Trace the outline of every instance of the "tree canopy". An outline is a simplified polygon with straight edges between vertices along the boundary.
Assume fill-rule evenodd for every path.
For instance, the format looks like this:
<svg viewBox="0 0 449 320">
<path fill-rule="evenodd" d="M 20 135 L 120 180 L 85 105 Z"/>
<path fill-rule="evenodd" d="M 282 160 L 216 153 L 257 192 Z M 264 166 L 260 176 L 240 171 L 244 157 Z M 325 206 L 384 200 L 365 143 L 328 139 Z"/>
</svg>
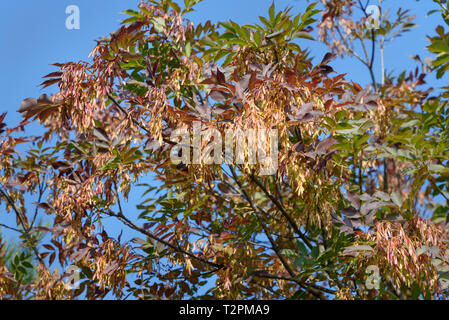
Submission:
<svg viewBox="0 0 449 320">
<path fill-rule="evenodd" d="M 19 127 L 9 128 L 0 115 L 0 203 L 16 220 L 16 225 L 0 224 L 18 235 L 16 249 L 0 240 L 0 299 L 99 299 L 103 298 L 178 299 L 443 299 L 448 294 L 449 148 L 448 111 L 449 87 L 430 89 L 425 80 L 430 72 L 441 78 L 449 68 L 449 34 L 442 25 L 430 36 L 428 50 L 436 58 L 430 62 L 415 58 L 421 66 L 396 75 L 385 73 L 384 45 L 415 27 L 410 11 L 382 12 L 375 24 L 366 4 L 354 0 L 308 2 L 301 12 L 269 6 L 267 15 L 254 24 L 240 25 L 233 21 L 194 24 L 185 17 L 202 0 L 185 0 L 182 5 L 172 0 L 143 0 L 136 10 L 125 10 L 128 17 L 117 31 L 97 40 L 89 62 L 54 63 L 55 71 L 45 76 L 41 87 L 58 86 L 57 94 L 25 99 L 18 110 L 24 118 Z M 354 82 L 349 75 L 336 73 L 331 65 L 340 56 L 351 56 L 373 80 L 365 85 Z M 230 132 L 256 136 L 258 161 L 249 161 L 255 152 L 250 140 L 230 156 L 244 155 L 242 162 L 224 155 Z M 313 64 L 308 44 L 315 36 L 330 48 L 319 64 Z M 435 0 L 435 15 L 440 13 L 449 26 L 449 13 L 445 1 Z M 76 289 L 67 285 L 70 265 L 77 268 L 80 281 Z M 382 79 L 376 79 L 373 62 L 376 55 L 382 59 Z M 40 123 L 42 136 L 30 136 L 27 129 L 33 123 Z M 121 225 L 124 231 L 116 236 L 107 228 L 110 220 Z M 127 231 L 139 236 L 127 239 Z"/>
</svg>

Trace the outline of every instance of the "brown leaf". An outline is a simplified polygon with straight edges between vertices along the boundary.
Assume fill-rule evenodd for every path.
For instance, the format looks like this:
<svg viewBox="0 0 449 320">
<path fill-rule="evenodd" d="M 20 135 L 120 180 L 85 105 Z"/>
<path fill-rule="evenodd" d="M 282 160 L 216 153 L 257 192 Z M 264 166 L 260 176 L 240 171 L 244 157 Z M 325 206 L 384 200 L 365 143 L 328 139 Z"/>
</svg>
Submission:
<svg viewBox="0 0 449 320">
<path fill-rule="evenodd" d="M 293 146 L 293 149 L 297 152 L 303 152 L 305 148 L 305 146 L 303 142 L 301 141 L 297 143 Z"/>
<path fill-rule="evenodd" d="M 348 192 L 348 198 L 352 206 L 357 209 L 360 209 L 361 201 L 360 197 L 356 194 L 351 192 Z"/>
<path fill-rule="evenodd" d="M 330 137 L 321 141 L 317 146 L 316 150 L 317 154 L 323 154 L 333 145 L 337 143 L 337 142 L 334 138 Z"/>
<path fill-rule="evenodd" d="M 37 99 L 33 98 L 27 98 L 22 101 L 22 102 L 19 109 L 18 108 L 18 112 L 22 113 L 27 111 L 31 109 L 35 106 L 36 106 L 38 102 Z"/>
<path fill-rule="evenodd" d="M 106 269 L 103 271 L 106 273 L 111 273 L 118 269 L 119 265 L 120 264 L 116 261 L 115 261 L 111 262 L 111 263 L 107 265 Z"/>
<path fill-rule="evenodd" d="M 71 168 L 72 166 L 66 162 L 60 161 L 56 161 L 51 163 L 51 166 L 55 169 L 61 168 L 61 167 L 65 169 Z"/>
<path fill-rule="evenodd" d="M 213 100 L 220 101 L 224 101 L 228 98 L 226 94 L 220 91 L 216 90 L 212 90 L 210 94 L 209 95 Z"/>
<path fill-rule="evenodd" d="M 97 139 L 98 138 L 101 142 L 102 141 L 109 143 L 110 139 L 109 139 L 108 135 L 105 130 L 99 127 L 95 127 L 97 128 L 94 128 L 93 133 Z"/>
<path fill-rule="evenodd" d="M 51 245 L 47 244 L 42 245 L 47 249 L 51 251 L 54 251 L 54 249 Z"/>
<path fill-rule="evenodd" d="M 199 84 L 203 84 L 207 85 L 216 84 L 216 80 L 215 82 L 214 79 L 210 78 L 208 78 L 204 80 L 199 83 Z"/>
<path fill-rule="evenodd" d="M 232 191 L 231 190 L 228 185 L 227 185 L 223 183 L 219 183 L 217 186 L 220 191 L 224 193 L 228 193 Z"/>
<path fill-rule="evenodd" d="M 48 74 L 42 78 L 51 78 L 58 77 L 62 76 L 63 73 L 59 71 L 57 72 L 53 72 L 49 74 Z"/>
<path fill-rule="evenodd" d="M 225 84 L 226 82 L 226 78 L 224 74 L 218 69 L 218 68 L 217 66 L 216 72 L 217 82 L 220 84 Z"/>
<path fill-rule="evenodd" d="M 327 52 L 320 63 L 320 65 L 327 65 L 330 61 L 336 57 L 335 53 L 329 52 L 328 53 Z"/>
<path fill-rule="evenodd" d="M 49 210 L 54 211 L 54 208 L 46 203 L 41 203 L 33 202 L 33 204 L 34 204 L 39 208 L 46 210 Z"/>
<path fill-rule="evenodd" d="M 40 253 L 40 257 L 43 259 L 47 257 L 50 253 L 49 252 L 45 252 L 41 254 Z"/>
<path fill-rule="evenodd" d="M 54 261 L 56 256 L 55 252 L 54 251 L 50 256 L 49 261 L 50 266 Z"/>
<path fill-rule="evenodd" d="M 330 73 L 334 72 L 333 68 L 327 65 L 321 65 L 316 68 L 316 71 L 322 74 L 323 75 L 328 75 Z"/>
<path fill-rule="evenodd" d="M 48 87 L 54 84 L 59 82 L 62 79 L 60 78 L 55 78 L 47 80 L 42 83 L 41 84 L 42 87 L 43 85 L 43 89 L 44 88 Z"/>
<path fill-rule="evenodd" d="M 251 73 L 251 75 L 248 85 L 249 90 L 251 90 L 252 91 L 255 87 L 257 79 L 257 72 L 255 71 Z"/>
<path fill-rule="evenodd" d="M 353 85 L 357 92 L 359 92 L 363 90 L 361 86 L 359 84 L 352 81 L 352 85 Z"/>
<path fill-rule="evenodd" d="M 42 94 L 37 100 L 38 103 L 47 104 L 53 104 L 53 102 L 50 97 L 49 98 L 47 94 Z"/>
<path fill-rule="evenodd" d="M 75 252 L 70 256 L 70 260 L 74 260 L 72 261 L 77 262 L 84 258 L 86 256 L 90 249 L 91 248 L 87 247 Z"/>
</svg>

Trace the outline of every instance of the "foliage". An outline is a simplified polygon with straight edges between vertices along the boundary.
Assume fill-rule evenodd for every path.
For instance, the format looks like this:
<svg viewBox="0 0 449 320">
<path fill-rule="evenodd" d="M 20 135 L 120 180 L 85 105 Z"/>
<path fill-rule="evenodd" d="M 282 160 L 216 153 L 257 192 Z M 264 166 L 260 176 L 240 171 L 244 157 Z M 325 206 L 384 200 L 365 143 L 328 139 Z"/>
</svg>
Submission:
<svg viewBox="0 0 449 320">
<path fill-rule="evenodd" d="M 366 10 L 362 3 L 348 0 L 311 3 L 295 16 L 290 8 L 278 12 L 273 4 L 257 24 L 241 25 L 232 21 L 194 25 L 184 17 L 199 1 L 186 0 L 183 7 L 171 0 L 152 0 L 140 3 L 138 11 L 129 10 L 121 28 L 96 42 L 91 62 L 55 63 L 58 70 L 46 76 L 42 86 L 58 85 L 56 95 L 25 99 L 19 109 L 24 121 L 16 128 L 7 128 L 0 116 L 0 201 L 17 220 L 16 230 L 28 255 L 20 256 L 8 265 L 0 255 L 0 297 L 11 298 L 56 299 L 126 297 L 145 299 L 215 298 L 238 299 L 396 299 L 441 298 L 447 294 L 448 274 L 448 146 L 447 94 L 434 97 L 425 85 L 426 70 L 418 69 L 395 76 L 382 71 L 382 82 L 377 82 L 372 64 L 377 47 L 383 58 L 383 46 L 415 26 L 407 10 L 398 10 L 392 20 L 384 13 L 378 30 L 368 29 L 365 18 L 357 22 L 354 10 Z M 278 154 L 275 175 L 260 175 L 263 164 L 206 164 L 211 152 L 204 153 L 200 164 L 172 163 L 173 131 L 183 127 L 194 132 L 196 123 L 203 124 L 200 148 L 206 151 L 212 141 L 206 130 L 215 130 L 223 135 L 228 130 L 247 132 L 275 128 L 278 133 Z M 367 68 L 373 83 L 365 88 L 337 72 L 329 65 L 336 56 L 345 54 L 356 58 Z M 428 49 L 438 54 L 434 66 L 441 77 L 447 69 L 446 35 L 440 26 Z M 306 48 L 317 26 L 320 38 L 331 50 L 315 67 Z M 75 264 L 81 271 L 81 286 L 71 291 L 64 282 L 68 274 L 57 271 Z M 105 219 L 114 219 L 138 236 L 130 240 L 123 235 L 113 236 L 106 226 Z M 39 137 L 26 137 L 28 124 L 39 121 L 45 133 Z M 135 216 L 124 204 L 145 188 Z M 369 287 L 367 270 L 374 266 L 379 272 L 378 288 Z M 38 224 L 37 215 L 44 213 L 49 225 Z M 28 148 L 22 157 L 16 147 L 24 142 Z M 32 268 L 36 275 L 23 281 L 27 273 L 23 268 Z M 31 205 L 24 205 L 32 196 L 38 199 Z M 179 154 L 199 152 L 181 148 Z"/>
</svg>

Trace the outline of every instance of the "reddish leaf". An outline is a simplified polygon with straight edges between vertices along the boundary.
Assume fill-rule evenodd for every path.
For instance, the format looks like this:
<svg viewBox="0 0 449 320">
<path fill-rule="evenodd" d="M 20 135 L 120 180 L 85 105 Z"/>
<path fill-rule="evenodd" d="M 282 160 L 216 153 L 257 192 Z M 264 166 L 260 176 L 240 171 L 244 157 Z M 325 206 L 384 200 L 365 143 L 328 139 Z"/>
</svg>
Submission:
<svg viewBox="0 0 449 320">
<path fill-rule="evenodd" d="M 43 246 L 47 249 L 53 251 L 54 251 L 54 250 L 53 246 L 52 246 L 48 244 L 44 244 Z"/>
<path fill-rule="evenodd" d="M 18 108 L 18 112 L 22 113 L 31 109 L 38 104 L 37 99 L 33 98 L 27 98 L 22 101 L 22 102 L 19 109 Z"/>
<path fill-rule="evenodd" d="M 220 91 L 214 90 L 212 90 L 209 96 L 213 99 L 217 101 L 225 101 L 227 98 L 226 94 Z"/>
<path fill-rule="evenodd" d="M 217 82 L 220 84 L 225 84 L 226 82 L 226 78 L 224 74 L 217 68 L 216 71 L 217 71 L 216 75 L 217 79 Z"/>
<path fill-rule="evenodd" d="M 53 78 L 55 79 L 51 79 L 44 81 L 42 84 L 41 82 L 41 86 L 43 86 L 43 89 L 52 85 L 59 82 L 62 79 L 60 78 Z"/>
<path fill-rule="evenodd" d="M 49 78 L 60 77 L 63 73 L 59 71 L 57 72 L 53 72 L 43 77 L 44 78 Z"/>
<path fill-rule="evenodd" d="M 49 261 L 50 266 L 54 261 L 56 256 L 55 252 L 54 251 L 50 256 Z"/>
</svg>

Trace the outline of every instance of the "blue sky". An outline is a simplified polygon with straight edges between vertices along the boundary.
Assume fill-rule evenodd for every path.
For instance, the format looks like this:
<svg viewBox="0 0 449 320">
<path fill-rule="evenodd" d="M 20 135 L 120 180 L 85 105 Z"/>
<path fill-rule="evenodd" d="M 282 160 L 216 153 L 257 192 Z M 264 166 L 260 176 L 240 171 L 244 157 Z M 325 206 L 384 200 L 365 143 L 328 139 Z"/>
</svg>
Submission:
<svg viewBox="0 0 449 320">
<path fill-rule="evenodd" d="M 28 0 L 14 1 L 2 0 L 0 4 L 0 58 L 1 64 L 0 85 L 1 91 L 0 114 L 7 111 L 6 121 L 11 126 L 17 125 L 22 120 L 16 111 L 25 97 L 37 97 L 43 93 L 53 93 L 55 89 L 51 87 L 42 92 L 39 86 L 43 76 L 57 69 L 50 64 L 57 62 L 88 60 L 88 55 L 95 45 L 94 39 L 105 36 L 114 31 L 120 26 L 119 22 L 127 16 L 119 13 L 126 9 L 135 9 L 140 1 L 136 0 Z M 386 68 L 397 72 L 414 69 L 416 64 L 408 55 L 419 54 L 423 58 L 429 55 L 424 48 L 427 44 L 426 35 L 433 35 L 437 24 L 444 24 L 438 14 L 426 17 L 427 12 L 437 7 L 431 0 L 422 0 L 418 3 L 414 0 L 383 0 L 388 5 L 407 8 L 417 15 L 416 22 L 419 26 L 405 36 L 386 46 L 385 54 Z M 187 16 L 195 23 L 211 20 L 215 22 L 231 19 L 239 23 L 259 23 L 258 16 L 266 15 L 272 0 L 205 0 L 197 6 L 197 10 Z M 349 59 L 338 59 L 331 64 L 337 73 L 348 73 L 347 78 L 365 85 L 371 82 L 368 74 L 359 62 Z M 81 26 L 79 30 L 68 30 L 65 25 L 67 17 L 66 8 L 70 5 L 76 5 L 80 8 Z M 301 40 L 299 44 L 303 47 L 308 46 L 317 63 L 327 51 L 325 45 L 307 40 Z M 282 9 L 288 6 L 293 6 L 293 13 L 300 12 L 309 4 L 304 0 L 275 0 L 276 8 Z M 140 193 L 133 192 L 130 196 L 129 210 L 140 200 Z M 444 81 L 437 82 L 429 77 L 428 84 L 434 86 L 444 86 Z M 380 80 L 379 58 L 375 64 L 377 80 Z M 39 134 L 39 127 L 34 124 L 32 134 Z M 5 222 L 4 212 L 0 212 L 0 221 Z M 120 229 L 115 227 L 114 233 L 119 233 Z M 372 5 L 378 2 L 371 0 Z M 133 217 L 138 214 L 134 211 Z"/>
</svg>

